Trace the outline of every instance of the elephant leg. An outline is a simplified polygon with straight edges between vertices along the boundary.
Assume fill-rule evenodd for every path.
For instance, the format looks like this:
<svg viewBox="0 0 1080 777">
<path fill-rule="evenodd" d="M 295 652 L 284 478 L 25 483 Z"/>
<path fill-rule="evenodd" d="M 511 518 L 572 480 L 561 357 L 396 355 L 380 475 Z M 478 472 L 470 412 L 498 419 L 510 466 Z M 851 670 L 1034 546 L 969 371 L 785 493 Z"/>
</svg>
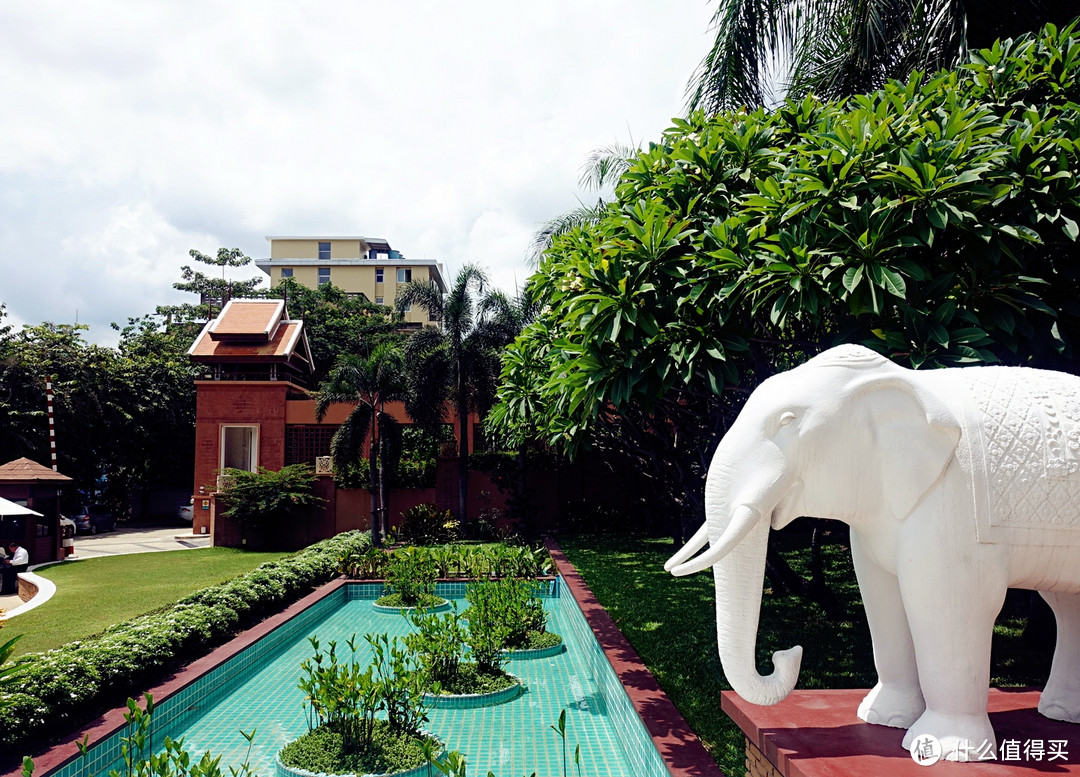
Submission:
<svg viewBox="0 0 1080 777">
<path fill-rule="evenodd" d="M 971 538 L 947 530 L 937 533 L 927 524 L 922 534 L 912 532 L 898 550 L 904 565 L 898 570 L 902 595 L 914 643 L 920 682 L 927 708 L 906 734 L 902 744 L 909 749 L 916 738 L 927 733 L 939 739 L 946 759 L 965 761 L 996 755 L 996 740 L 987 712 L 993 626 L 1007 590 L 1007 558 L 999 546 L 979 545 Z M 933 511 L 940 516 L 944 510 Z"/>
<path fill-rule="evenodd" d="M 914 645 L 904 609 L 897 577 L 882 569 L 865 551 L 857 533 L 853 531 L 851 535 L 851 546 L 855 570 L 870 629 L 878 682 L 858 707 L 858 717 L 869 723 L 904 728 L 910 727 L 926 708 L 919 682 Z"/>
<path fill-rule="evenodd" d="M 1057 638 L 1051 671 L 1038 706 L 1038 711 L 1048 718 L 1080 724 L 1080 594 L 1071 594 L 1039 591 L 1054 612 L 1057 624 Z"/>
</svg>

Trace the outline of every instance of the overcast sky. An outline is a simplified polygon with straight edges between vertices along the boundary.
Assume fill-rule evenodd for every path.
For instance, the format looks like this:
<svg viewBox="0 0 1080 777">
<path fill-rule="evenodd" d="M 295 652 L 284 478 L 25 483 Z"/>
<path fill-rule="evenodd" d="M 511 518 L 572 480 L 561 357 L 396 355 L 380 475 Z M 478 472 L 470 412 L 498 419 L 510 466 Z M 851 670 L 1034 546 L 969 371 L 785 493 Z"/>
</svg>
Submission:
<svg viewBox="0 0 1080 777">
<path fill-rule="evenodd" d="M 254 259 L 270 255 L 266 235 L 359 235 L 384 238 L 410 258 L 438 258 L 451 276 L 467 261 L 486 266 L 496 284 L 509 291 L 531 273 L 525 259 L 530 237 L 540 222 L 577 204 L 579 168 L 592 148 L 655 139 L 683 109 L 685 84 L 707 49 L 711 5 L 705 0 L 552 0 L 525 4 L 513 0 L 281 2 L 271 0 L 35 2 L 0 0 L 0 301 L 8 305 L 9 323 L 76 322 L 89 325 L 89 341 L 116 344 L 109 322 L 152 312 L 156 305 L 196 300 L 171 288 L 192 247 L 213 255 L 219 246 L 237 247 Z M 243 276 L 263 275 L 253 264 Z"/>
</svg>

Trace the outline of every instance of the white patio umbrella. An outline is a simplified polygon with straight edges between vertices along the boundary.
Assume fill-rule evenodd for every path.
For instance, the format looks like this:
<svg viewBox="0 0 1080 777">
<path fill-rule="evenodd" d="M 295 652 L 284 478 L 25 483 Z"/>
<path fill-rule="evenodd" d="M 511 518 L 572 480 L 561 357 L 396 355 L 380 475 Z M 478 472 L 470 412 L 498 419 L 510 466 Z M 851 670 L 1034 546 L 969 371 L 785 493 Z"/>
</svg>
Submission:
<svg viewBox="0 0 1080 777">
<path fill-rule="evenodd" d="M 34 515 L 42 518 L 42 514 L 20 505 L 0 497 L 0 516 Z"/>
</svg>

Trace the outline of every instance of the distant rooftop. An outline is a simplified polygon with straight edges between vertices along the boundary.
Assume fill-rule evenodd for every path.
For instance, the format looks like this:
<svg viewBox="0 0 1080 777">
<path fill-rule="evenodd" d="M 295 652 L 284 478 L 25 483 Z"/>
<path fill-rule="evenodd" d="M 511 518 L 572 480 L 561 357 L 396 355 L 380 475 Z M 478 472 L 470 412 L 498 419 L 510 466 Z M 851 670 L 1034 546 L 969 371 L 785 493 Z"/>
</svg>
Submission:
<svg viewBox="0 0 1080 777">
<path fill-rule="evenodd" d="M 373 247 L 386 246 L 389 250 L 389 244 L 387 240 L 383 238 L 367 237 L 358 235 L 346 236 L 307 235 L 305 236 L 265 236 L 266 241 L 281 240 L 315 240 L 320 241 L 353 240 L 365 242 Z"/>
<path fill-rule="evenodd" d="M 285 311 L 285 304 L 283 300 L 254 301 L 248 300 L 230 300 L 209 328 L 209 334 L 212 340 L 250 340 L 267 342 L 280 323 Z"/>
<path fill-rule="evenodd" d="M 71 482 L 71 478 L 61 474 L 30 459 L 24 457 L 9 462 L 0 466 L 0 481 L 15 482 L 29 482 L 44 481 Z"/>
</svg>

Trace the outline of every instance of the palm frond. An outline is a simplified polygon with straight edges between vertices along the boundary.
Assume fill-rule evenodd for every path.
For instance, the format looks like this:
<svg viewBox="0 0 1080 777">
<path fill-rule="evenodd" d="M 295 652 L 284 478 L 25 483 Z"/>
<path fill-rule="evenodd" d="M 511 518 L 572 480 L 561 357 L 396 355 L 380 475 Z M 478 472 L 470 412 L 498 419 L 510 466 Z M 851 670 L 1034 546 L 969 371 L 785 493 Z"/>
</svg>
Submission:
<svg viewBox="0 0 1080 777">
<path fill-rule="evenodd" d="M 410 365 L 408 389 L 405 399 L 405 410 L 417 425 L 434 432 L 446 419 L 446 400 L 453 381 L 454 363 L 448 348 L 444 344 L 427 349 L 417 348 L 410 351 L 407 357 Z"/>
<path fill-rule="evenodd" d="M 640 149 L 634 146 L 616 143 L 605 147 L 595 149 L 590 152 L 582 166 L 579 178 L 579 185 L 584 189 L 592 191 L 599 191 L 605 187 L 614 187 L 622 176 L 629 168 L 634 157 L 639 153 Z"/>
<path fill-rule="evenodd" d="M 406 307 L 410 305 L 415 305 L 425 310 L 433 320 L 442 320 L 444 311 L 443 306 L 443 294 L 432 279 L 411 281 L 398 286 L 395 304 L 399 313 L 403 313 Z"/>
<path fill-rule="evenodd" d="M 577 228 L 599 223 L 607 211 L 608 203 L 601 198 L 595 205 L 589 206 L 582 204 L 545 222 L 541 226 L 534 234 L 526 257 L 533 268 L 538 267 L 543 254 L 557 237 L 568 233 Z"/>
<path fill-rule="evenodd" d="M 352 412 L 336 431 L 331 441 L 331 455 L 333 460 L 335 471 L 341 471 L 360 460 L 363 454 L 370 426 L 373 406 L 365 402 L 359 402 Z"/>
<path fill-rule="evenodd" d="M 456 350 L 474 326 L 474 297 L 482 295 L 489 282 L 487 275 L 480 267 L 474 264 L 465 264 L 458 273 L 446 299 L 443 327 L 450 341 L 452 349 Z"/>
<path fill-rule="evenodd" d="M 715 33 L 713 45 L 696 70 L 687 86 L 688 111 L 701 109 L 711 113 L 724 109 L 763 105 L 769 89 L 767 81 L 770 65 L 777 62 L 784 52 L 792 49 L 795 33 L 792 23 L 798 16 L 791 10 L 797 6 L 797 0 L 720 0 L 710 25 Z"/>
</svg>

